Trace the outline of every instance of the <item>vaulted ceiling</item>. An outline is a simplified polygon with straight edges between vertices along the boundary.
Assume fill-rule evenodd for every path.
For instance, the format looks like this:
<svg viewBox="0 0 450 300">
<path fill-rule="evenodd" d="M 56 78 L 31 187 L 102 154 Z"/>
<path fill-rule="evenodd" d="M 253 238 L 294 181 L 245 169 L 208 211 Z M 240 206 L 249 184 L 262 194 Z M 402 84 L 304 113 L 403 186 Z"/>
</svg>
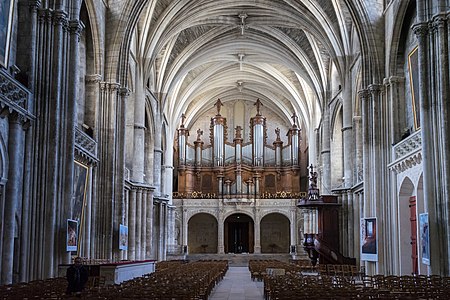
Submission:
<svg viewBox="0 0 450 300">
<path fill-rule="evenodd" d="M 303 127 L 315 127 L 320 120 L 323 97 L 330 85 L 331 65 L 335 66 L 337 74 L 341 74 L 348 63 L 352 43 L 352 20 L 344 0 L 262 0 L 245 1 L 225 0 L 188 0 L 182 1 L 160 0 L 149 2 L 139 21 L 136 39 L 137 43 L 136 58 L 144 76 L 150 83 L 151 89 L 163 99 L 164 111 L 170 123 L 176 126 L 182 113 L 187 115 L 187 124 L 194 121 L 204 112 L 212 107 L 219 97 L 223 102 L 237 100 L 255 101 L 258 97 L 263 104 L 288 122 L 294 112 L 299 115 Z"/>
</svg>

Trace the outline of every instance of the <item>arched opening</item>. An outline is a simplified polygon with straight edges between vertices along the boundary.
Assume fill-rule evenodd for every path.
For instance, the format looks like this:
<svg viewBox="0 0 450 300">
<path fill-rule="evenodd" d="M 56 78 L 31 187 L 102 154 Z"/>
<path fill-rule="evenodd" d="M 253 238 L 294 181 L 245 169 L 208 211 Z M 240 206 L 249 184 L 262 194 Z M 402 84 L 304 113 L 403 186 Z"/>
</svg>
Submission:
<svg viewBox="0 0 450 300">
<path fill-rule="evenodd" d="M 289 253 L 289 219 L 283 215 L 278 213 L 271 213 L 262 218 L 260 225 L 261 239 L 261 253 Z"/>
<path fill-rule="evenodd" d="M 400 274 L 408 274 L 417 273 L 418 269 L 417 248 L 417 219 L 416 200 L 416 196 L 413 196 L 414 186 L 412 182 L 409 178 L 405 178 L 401 186 L 398 198 L 399 222 L 400 250 L 399 248 L 400 258 Z"/>
<path fill-rule="evenodd" d="M 225 253 L 254 253 L 254 223 L 252 218 L 244 214 L 237 213 L 227 217 L 224 223 L 224 241 Z"/>
<path fill-rule="evenodd" d="M 190 218 L 188 225 L 188 248 L 190 254 L 207 253 L 217 253 L 218 239 L 218 225 L 217 221 L 215 217 L 209 214 L 205 213 L 199 213 Z"/>
</svg>

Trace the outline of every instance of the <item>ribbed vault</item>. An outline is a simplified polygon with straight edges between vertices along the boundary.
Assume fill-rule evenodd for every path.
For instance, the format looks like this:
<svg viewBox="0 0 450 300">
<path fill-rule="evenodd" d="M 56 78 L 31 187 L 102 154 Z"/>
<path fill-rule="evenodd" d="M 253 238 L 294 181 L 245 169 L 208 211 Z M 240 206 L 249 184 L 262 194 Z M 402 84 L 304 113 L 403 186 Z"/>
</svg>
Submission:
<svg viewBox="0 0 450 300">
<path fill-rule="evenodd" d="M 175 129 L 183 112 L 187 117 L 187 125 L 209 109 L 218 98 L 224 101 L 243 100 L 254 101 L 259 97 L 263 104 L 288 122 L 294 112 L 300 116 L 301 125 L 307 133 L 320 124 L 323 104 L 330 87 L 330 75 L 333 64 L 340 77 L 339 82 L 344 82 L 343 74 L 351 62 L 346 61 L 360 49 L 352 49 L 356 36 L 350 36 L 355 26 L 352 21 L 356 12 L 351 13 L 344 0 L 317 1 L 313 0 L 291 1 L 271 0 L 249 1 L 215 0 L 181 1 L 160 0 L 147 2 L 140 14 L 136 32 L 136 59 L 149 88 L 158 96 L 170 126 Z"/>
</svg>

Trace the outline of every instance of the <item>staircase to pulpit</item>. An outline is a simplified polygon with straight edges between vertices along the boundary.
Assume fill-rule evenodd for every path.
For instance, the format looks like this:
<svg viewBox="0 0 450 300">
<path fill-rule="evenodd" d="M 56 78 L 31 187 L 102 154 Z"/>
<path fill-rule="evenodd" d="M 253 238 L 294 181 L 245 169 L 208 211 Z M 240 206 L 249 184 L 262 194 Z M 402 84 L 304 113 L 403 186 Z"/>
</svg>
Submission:
<svg viewBox="0 0 450 300">
<path fill-rule="evenodd" d="M 297 207 L 304 211 L 304 248 L 314 266 L 318 262 L 321 264 L 341 264 L 356 265 L 356 259 L 343 255 L 340 250 L 339 212 L 341 205 L 338 201 L 337 196 L 331 195 L 320 195 L 317 185 L 317 173 L 313 169 L 311 164 L 309 177 L 310 183 L 308 189 L 308 196 L 299 200 Z"/>
</svg>

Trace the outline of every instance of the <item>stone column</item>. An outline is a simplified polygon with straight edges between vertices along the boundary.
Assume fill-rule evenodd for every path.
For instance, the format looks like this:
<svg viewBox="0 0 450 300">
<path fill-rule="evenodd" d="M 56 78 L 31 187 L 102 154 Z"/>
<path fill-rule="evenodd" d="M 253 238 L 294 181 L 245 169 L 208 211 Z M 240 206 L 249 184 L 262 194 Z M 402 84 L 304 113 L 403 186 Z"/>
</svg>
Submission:
<svg viewBox="0 0 450 300">
<path fill-rule="evenodd" d="M 153 211 L 154 207 L 153 202 L 153 187 L 148 190 L 146 201 L 147 208 L 146 209 L 146 233 L 147 237 L 146 244 L 146 259 L 148 259 L 152 258 L 153 233 Z"/>
<path fill-rule="evenodd" d="M 93 109 L 85 111 L 85 123 L 93 130 L 92 134 L 94 139 L 98 139 L 98 126 L 99 120 L 98 120 L 100 97 L 100 83 L 102 79 L 102 76 L 98 74 L 85 75 L 85 106 Z"/>
<path fill-rule="evenodd" d="M 133 186 L 130 192 L 129 204 L 128 213 L 128 259 L 131 260 L 135 260 L 136 258 L 136 203 L 137 194 L 136 196 L 136 190 Z"/>
<path fill-rule="evenodd" d="M 387 162 L 384 164 L 385 159 L 384 152 L 385 152 L 383 135 L 384 129 L 384 115 L 382 115 L 383 109 L 381 90 L 381 85 L 373 84 L 369 86 L 369 90 L 372 101 L 372 111 L 368 113 L 371 114 L 372 123 L 369 123 L 372 129 L 371 140 L 371 157 L 373 158 L 368 166 L 372 172 L 372 213 L 378 215 L 379 209 L 379 204 L 385 199 L 381 199 L 384 192 L 382 189 L 382 185 L 384 184 L 385 172 L 381 172 L 385 169 L 379 167 L 381 165 L 387 165 Z M 378 126 L 373 126 L 374 122 L 378 122 Z M 380 228 L 379 224 L 377 224 L 377 232 Z"/>
<path fill-rule="evenodd" d="M 141 215 L 140 213 L 141 227 L 141 236 L 140 241 L 141 239 L 140 255 L 140 259 L 145 261 L 146 257 L 147 237 L 147 199 L 148 191 L 145 189 L 143 189 L 142 193 L 141 210 L 140 208 Z"/>
<path fill-rule="evenodd" d="M 174 167 L 171 165 L 165 164 L 161 166 L 162 173 L 162 175 L 161 173 L 163 179 L 161 183 L 161 191 L 164 196 L 167 197 L 171 198 L 172 194 L 173 176 L 173 171 Z"/>
<path fill-rule="evenodd" d="M 182 247 L 188 247 L 188 223 L 189 217 L 187 213 L 187 209 L 185 209 L 183 208 L 182 215 Z M 184 208 L 185 201 L 184 199 L 183 201 L 182 208 L 183 206 Z M 187 249 L 187 253 L 185 253 L 186 255 L 189 251 L 189 249 Z M 183 251 L 185 250 L 183 249 L 182 249 Z"/>
<path fill-rule="evenodd" d="M 399 101 L 399 99 L 405 99 L 404 91 L 405 77 L 395 76 L 390 76 L 385 82 L 386 86 L 388 103 L 390 116 L 389 117 L 389 132 L 390 144 L 392 145 L 400 141 L 403 131 L 402 124 L 406 124 L 405 115 L 405 107 L 401 103 L 404 101 Z"/>
<path fill-rule="evenodd" d="M 136 209 L 135 214 L 136 212 L 135 218 L 136 222 L 136 226 L 135 241 L 136 245 L 135 252 L 135 259 L 140 261 L 141 257 L 141 241 L 142 227 L 141 222 L 142 196 L 142 189 L 138 188 L 136 192 Z"/>
<path fill-rule="evenodd" d="M 260 213 L 259 203 L 257 204 L 255 200 L 254 219 L 254 224 L 255 228 L 254 233 L 254 253 L 256 254 L 260 254 L 261 252 L 260 225 L 261 220 Z"/>
<path fill-rule="evenodd" d="M 371 120 L 369 116 L 368 90 L 362 90 L 358 92 L 358 94 L 361 100 L 362 108 L 362 133 L 363 167 L 364 193 L 365 201 L 364 212 L 363 216 L 369 216 L 371 213 L 369 204 L 371 199 L 370 170 L 371 161 L 370 150 L 370 138 L 369 140 L 370 132 Z"/>
<path fill-rule="evenodd" d="M 290 210 L 290 246 L 296 246 L 297 244 L 297 219 L 296 208 Z"/>
<path fill-rule="evenodd" d="M 444 225 L 442 230 L 445 236 L 447 244 L 442 247 L 444 251 L 441 255 L 448 258 L 446 260 L 445 273 L 448 274 L 450 269 L 450 224 L 449 220 L 450 204 L 448 200 L 450 197 L 450 137 L 449 133 L 450 129 L 450 112 L 449 103 L 450 89 L 449 56 L 450 40 L 449 36 L 450 20 L 450 9 L 447 1 L 446 14 L 440 12 L 434 16 L 432 25 L 435 29 L 436 49 L 435 48 L 436 55 L 431 56 L 436 59 L 437 69 L 437 81 L 436 106 L 437 111 L 436 114 L 438 125 L 440 129 L 438 137 L 439 140 L 438 145 L 441 150 L 440 155 L 440 161 L 441 171 L 440 175 L 441 183 L 437 188 L 440 192 L 440 207 L 442 221 L 440 223 Z"/>
<path fill-rule="evenodd" d="M 428 22 L 422 22 L 414 25 L 413 28 L 418 40 L 419 82 L 419 99 L 421 112 L 420 117 L 422 142 L 423 168 L 423 179 L 424 201 L 429 215 L 430 249 L 430 265 L 432 274 L 445 274 L 446 265 L 440 263 L 440 259 L 446 251 L 444 244 L 440 235 L 441 231 L 439 205 L 437 204 L 436 183 L 434 146 L 433 135 L 434 137 L 433 123 L 432 99 L 429 92 L 429 71 L 428 69 L 429 61 L 428 57 L 429 53 L 429 41 Z"/>
<path fill-rule="evenodd" d="M 162 163 L 162 156 L 163 152 L 162 147 L 162 124 L 161 117 L 159 113 L 155 113 L 155 121 L 156 127 L 155 125 L 154 140 L 154 161 L 153 170 L 154 168 L 153 177 L 153 184 L 155 188 L 155 192 L 158 197 L 162 194 L 161 187 L 161 177 L 162 169 L 161 171 Z"/>
<path fill-rule="evenodd" d="M 218 254 L 223 254 L 225 253 L 224 248 L 224 212 L 223 208 L 220 208 L 221 205 L 219 205 L 218 222 Z"/>
<path fill-rule="evenodd" d="M 355 257 L 355 244 L 357 244 L 354 236 L 355 232 L 359 232 L 359 226 L 355 226 L 355 206 L 358 207 L 358 204 L 354 202 L 353 194 L 350 190 L 346 190 L 346 195 L 348 200 L 347 213 L 347 227 L 348 229 L 346 238 L 348 239 L 348 256 L 353 257 Z"/>
<path fill-rule="evenodd" d="M 343 104 L 342 108 L 343 114 L 343 126 L 342 130 L 343 138 L 343 153 L 344 175 L 344 186 L 349 187 L 353 186 L 354 156 L 354 149 L 353 126 L 353 122 L 352 118 L 353 112 L 353 102 L 351 90 L 352 86 L 350 76 L 346 76 L 346 84 L 343 91 Z"/>
<path fill-rule="evenodd" d="M 356 174 L 355 183 L 358 183 L 362 181 L 363 175 L 363 148 L 362 135 L 363 137 L 362 128 L 362 120 L 361 116 L 354 116 L 353 119 L 353 125 L 355 136 L 355 166 Z"/>
<path fill-rule="evenodd" d="M 20 269 L 19 274 L 20 278 L 19 279 L 20 282 L 25 282 L 30 280 L 31 258 L 31 250 L 32 244 L 29 239 L 30 237 L 31 227 L 37 225 L 32 223 L 33 218 L 32 213 L 31 200 L 31 196 L 33 188 L 31 183 L 32 181 L 32 170 L 34 147 L 35 146 L 33 141 L 34 135 L 34 129 L 32 130 L 28 130 L 26 134 L 25 149 L 26 157 L 25 155 L 24 185 L 22 211 L 22 222 L 20 257 L 20 261 L 19 265 Z M 35 85 L 36 59 L 37 21 L 37 10 L 41 4 L 40 0 L 28 1 L 29 11 L 29 21 L 28 25 L 29 47 L 27 60 L 28 74 L 34 74 L 28 77 L 28 89 L 33 92 L 35 91 Z M 34 101 L 29 102 L 29 111 L 34 113 Z M 0 241 L 2 241 L 1 234 L 2 230 L 2 226 L 0 226 Z M 3 196 L 0 190 L 0 204 Z M 0 256 L 2 252 L 2 246 L 0 246 Z M 2 268 L 0 258 L 0 270 Z M 4 220 L 2 214 L 0 217 Z"/>
<path fill-rule="evenodd" d="M 328 103 L 329 102 L 328 95 L 330 93 L 325 93 L 323 104 L 324 102 L 323 111 L 322 128 L 321 132 L 322 136 L 322 149 L 321 153 L 322 161 L 322 168 L 321 181 L 322 185 L 321 190 L 323 194 L 331 194 L 331 158 L 330 145 L 331 141 L 330 140 L 330 109 Z"/>
<path fill-rule="evenodd" d="M 23 181 L 24 155 L 24 148 L 25 136 L 20 117 L 14 113 L 13 115 L 9 115 L 9 126 L 8 149 L 9 160 L 8 177 L 5 194 L 7 195 L 4 208 L 4 225 L 2 259 L 1 284 L 11 284 L 13 281 L 14 244 L 14 233 L 20 229 L 16 227 L 15 217 L 16 213 L 20 215 L 22 213 L 17 211 L 18 206 L 21 205 L 20 201 L 22 201 Z"/>
<path fill-rule="evenodd" d="M 166 219 L 167 221 L 166 203 L 162 202 L 161 202 L 157 205 L 159 205 L 159 231 L 158 252 L 158 261 L 166 260 L 165 259 L 166 237 Z"/>
</svg>

